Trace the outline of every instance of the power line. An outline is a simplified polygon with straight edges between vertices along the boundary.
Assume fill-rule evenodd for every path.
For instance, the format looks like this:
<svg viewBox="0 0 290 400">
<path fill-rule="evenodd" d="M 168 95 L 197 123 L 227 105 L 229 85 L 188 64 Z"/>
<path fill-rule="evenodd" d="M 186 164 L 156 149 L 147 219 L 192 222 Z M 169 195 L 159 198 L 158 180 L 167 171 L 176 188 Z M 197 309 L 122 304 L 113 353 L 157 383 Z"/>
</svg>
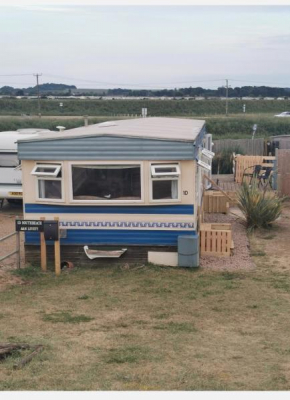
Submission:
<svg viewBox="0 0 290 400">
<path fill-rule="evenodd" d="M 246 80 L 230 79 L 230 80 L 236 82 L 234 81 L 239 82 L 244 82 L 257 83 L 261 83 L 273 85 L 279 85 L 279 87 L 283 88 L 287 86 L 281 86 L 281 84 L 268 82 L 262 81 L 264 82 L 260 81 L 256 81 Z"/>
<path fill-rule="evenodd" d="M 29 74 L 4 74 L 4 75 L 2 74 L 0 75 L 1 77 L 10 76 L 8 77 L 13 76 L 33 76 L 33 74 L 31 73 Z"/>
<path fill-rule="evenodd" d="M 111 82 L 97 81 L 79 78 L 63 76 L 47 74 L 45 74 L 46 76 L 55 77 L 63 79 L 67 79 L 76 81 L 80 81 L 98 84 L 110 85 L 131 86 L 136 86 L 140 87 L 151 86 L 158 87 L 161 85 L 170 85 L 179 84 L 183 83 L 184 84 L 208 82 L 213 82 L 224 81 L 224 79 L 217 79 L 197 80 L 173 82 L 163 82 L 158 84 L 154 83 L 146 83 L 142 84 L 118 82 Z"/>
</svg>

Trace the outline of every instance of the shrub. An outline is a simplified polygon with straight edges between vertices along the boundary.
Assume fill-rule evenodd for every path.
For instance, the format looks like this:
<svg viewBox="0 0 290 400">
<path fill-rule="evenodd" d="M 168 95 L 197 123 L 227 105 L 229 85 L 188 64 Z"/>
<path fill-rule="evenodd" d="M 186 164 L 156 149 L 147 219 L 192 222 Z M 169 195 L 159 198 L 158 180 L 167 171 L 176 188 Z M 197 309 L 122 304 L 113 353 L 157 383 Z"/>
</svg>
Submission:
<svg viewBox="0 0 290 400">
<path fill-rule="evenodd" d="M 225 149 L 215 155 L 213 159 L 212 166 L 212 173 L 215 174 L 232 174 L 233 172 L 233 153 L 239 154 L 243 155 L 244 153 L 242 149 L 238 146 L 237 146 Z"/>
<path fill-rule="evenodd" d="M 281 214 L 282 210 L 282 204 L 285 198 L 280 198 L 276 196 L 273 192 L 263 191 L 259 190 L 256 183 L 249 185 L 244 183 L 238 193 L 238 206 L 245 216 L 247 223 L 247 227 L 251 230 L 255 228 L 266 228 L 270 226 Z"/>
</svg>

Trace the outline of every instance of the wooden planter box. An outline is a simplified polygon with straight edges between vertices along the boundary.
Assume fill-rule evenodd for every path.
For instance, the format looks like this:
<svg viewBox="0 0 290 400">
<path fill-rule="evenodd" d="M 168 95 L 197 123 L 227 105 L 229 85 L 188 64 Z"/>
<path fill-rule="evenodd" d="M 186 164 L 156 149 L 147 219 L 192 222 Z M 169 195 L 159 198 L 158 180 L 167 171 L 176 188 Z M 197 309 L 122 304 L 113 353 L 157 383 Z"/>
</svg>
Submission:
<svg viewBox="0 0 290 400">
<path fill-rule="evenodd" d="M 228 211 L 229 205 L 229 201 L 225 195 L 222 192 L 218 191 L 208 190 L 210 191 L 205 191 L 204 195 L 203 204 L 203 211 L 209 213 L 227 213 Z"/>
<path fill-rule="evenodd" d="M 214 256 L 230 256 L 233 248 L 231 224 L 210 223 L 202 223 L 200 227 L 200 253 L 202 257 L 207 255 Z"/>
</svg>

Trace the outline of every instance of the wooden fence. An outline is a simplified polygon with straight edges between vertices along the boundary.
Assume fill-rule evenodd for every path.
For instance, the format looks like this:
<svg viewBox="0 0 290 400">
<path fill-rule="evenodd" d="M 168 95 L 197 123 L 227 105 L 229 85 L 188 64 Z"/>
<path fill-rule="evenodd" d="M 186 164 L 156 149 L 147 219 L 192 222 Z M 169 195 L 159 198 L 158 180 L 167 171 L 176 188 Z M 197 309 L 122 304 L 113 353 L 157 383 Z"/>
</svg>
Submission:
<svg viewBox="0 0 290 400">
<path fill-rule="evenodd" d="M 283 195 L 290 196 L 290 150 L 282 149 L 276 150 L 277 160 L 277 189 L 279 193 Z"/>
<path fill-rule="evenodd" d="M 257 155 L 261 156 L 265 154 L 265 140 L 262 138 L 258 138 L 256 139 L 232 139 L 214 140 L 213 151 L 217 154 L 225 150 L 230 149 L 236 152 L 239 148 L 245 155 Z"/>
<path fill-rule="evenodd" d="M 273 169 L 276 156 L 236 156 L 235 161 L 235 182 L 240 183 L 245 182 L 249 184 L 251 177 L 244 175 L 247 174 L 253 174 L 255 165 L 260 165 L 262 168 L 262 170 L 268 167 Z"/>
</svg>

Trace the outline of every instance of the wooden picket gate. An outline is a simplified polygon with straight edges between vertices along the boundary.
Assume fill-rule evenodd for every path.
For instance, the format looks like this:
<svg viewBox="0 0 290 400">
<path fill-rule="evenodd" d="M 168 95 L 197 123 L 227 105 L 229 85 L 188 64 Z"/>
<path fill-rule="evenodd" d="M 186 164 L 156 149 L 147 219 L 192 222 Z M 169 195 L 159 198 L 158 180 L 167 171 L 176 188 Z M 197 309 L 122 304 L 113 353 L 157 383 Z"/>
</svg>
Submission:
<svg viewBox="0 0 290 400">
<path fill-rule="evenodd" d="M 235 157 L 235 182 L 240 183 L 244 182 L 249 183 L 251 178 L 249 177 L 244 176 L 244 173 L 250 174 L 253 173 L 255 165 L 259 165 L 263 168 L 269 167 L 273 168 L 274 164 L 273 165 L 275 158 L 274 156 L 245 156 L 239 155 Z"/>
<path fill-rule="evenodd" d="M 209 223 L 202 223 L 200 226 L 200 252 L 201 256 L 208 256 L 206 255 L 215 256 L 230 256 L 233 248 L 232 233 L 231 228 L 231 224 Z"/>
</svg>

